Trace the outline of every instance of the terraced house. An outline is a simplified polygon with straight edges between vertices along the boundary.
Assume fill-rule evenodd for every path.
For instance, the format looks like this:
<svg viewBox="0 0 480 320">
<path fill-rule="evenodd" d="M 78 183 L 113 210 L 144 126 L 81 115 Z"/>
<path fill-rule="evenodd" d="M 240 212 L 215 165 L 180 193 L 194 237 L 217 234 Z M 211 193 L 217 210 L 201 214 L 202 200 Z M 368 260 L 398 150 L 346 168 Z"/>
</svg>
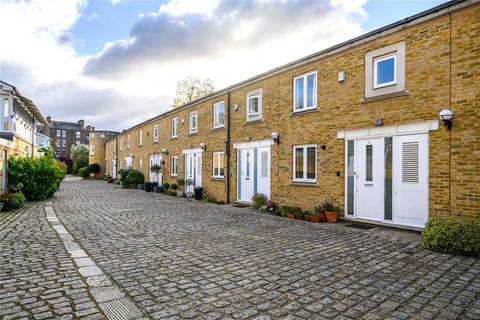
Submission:
<svg viewBox="0 0 480 320">
<path fill-rule="evenodd" d="M 480 5 L 478 1 L 453 1 L 290 63 L 236 84 L 132 127 L 104 144 L 106 172 L 116 177 L 118 169 L 129 167 L 141 170 L 149 181 L 172 182 L 178 179 L 193 180 L 195 186 L 202 186 L 207 193 L 227 202 L 249 202 L 254 193 L 263 193 L 279 204 L 297 205 L 309 210 L 326 198 L 331 199 L 342 208 L 344 218 L 422 229 L 429 215 L 480 215 Z M 153 164 L 161 164 L 163 168 L 160 174 L 151 173 L 149 169 Z"/>
</svg>

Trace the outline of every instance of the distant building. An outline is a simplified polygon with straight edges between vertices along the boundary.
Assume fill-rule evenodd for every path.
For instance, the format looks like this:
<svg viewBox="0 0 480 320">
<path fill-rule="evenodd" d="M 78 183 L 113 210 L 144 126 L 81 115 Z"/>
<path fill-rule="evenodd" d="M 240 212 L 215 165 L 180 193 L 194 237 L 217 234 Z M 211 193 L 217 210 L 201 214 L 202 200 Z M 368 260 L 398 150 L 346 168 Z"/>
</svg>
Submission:
<svg viewBox="0 0 480 320">
<path fill-rule="evenodd" d="M 72 122 L 56 121 L 52 120 L 49 115 L 46 120 L 49 124 L 49 131 L 47 134 L 52 138 L 54 147 L 53 146 L 55 158 L 61 161 L 65 161 L 70 159 L 70 151 L 72 145 L 88 144 L 89 138 L 89 132 L 94 131 L 96 127 L 86 126 L 84 120 L 80 120 L 76 122 Z"/>
<path fill-rule="evenodd" d="M 15 155 L 28 157 L 36 154 L 38 147 L 38 132 L 44 132 L 49 125 L 34 102 L 20 94 L 16 87 L 0 80 L 0 163 L 1 185 L 0 190 L 4 192 L 6 184 L 6 160 L 8 156 Z M 41 142 L 48 143 L 48 138 Z"/>
</svg>

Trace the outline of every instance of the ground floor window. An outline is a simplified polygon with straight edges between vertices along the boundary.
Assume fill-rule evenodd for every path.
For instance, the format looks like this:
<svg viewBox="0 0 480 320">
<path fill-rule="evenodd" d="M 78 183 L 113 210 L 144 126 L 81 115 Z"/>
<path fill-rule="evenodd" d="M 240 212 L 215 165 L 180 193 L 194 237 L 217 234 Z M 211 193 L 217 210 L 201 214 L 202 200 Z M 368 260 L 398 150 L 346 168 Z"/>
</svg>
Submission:
<svg viewBox="0 0 480 320">
<path fill-rule="evenodd" d="M 296 181 L 312 182 L 316 182 L 316 145 L 299 145 L 293 147 L 293 169 L 294 175 L 293 179 Z"/>
<path fill-rule="evenodd" d="M 213 155 L 213 177 L 219 178 L 223 178 L 224 176 L 224 152 L 214 152 Z"/>
<path fill-rule="evenodd" d="M 178 157 L 176 156 L 172 156 L 171 161 L 171 175 L 173 176 L 177 176 L 178 172 Z"/>
</svg>

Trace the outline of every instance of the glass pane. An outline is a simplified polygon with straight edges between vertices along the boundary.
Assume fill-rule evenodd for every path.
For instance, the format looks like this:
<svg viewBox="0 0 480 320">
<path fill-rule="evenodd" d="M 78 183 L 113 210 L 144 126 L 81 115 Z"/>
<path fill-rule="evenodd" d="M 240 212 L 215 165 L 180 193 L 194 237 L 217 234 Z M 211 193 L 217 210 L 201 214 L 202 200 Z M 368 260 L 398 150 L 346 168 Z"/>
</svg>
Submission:
<svg viewBox="0 0 480 320">
<path fill-rule="evenodd" d="M 303 78 L 299 78 L 295 80 L 295 109 L 302 109 L 304 105 L 304 80 Z"/>
<path fill-rule="evenodd" d="M 268 176 L 268 152 L 266 151 L 262 151 L 261 154 L 261 177 L 263 178 L 267 178 Z"/>
<path fill-rule="evenodd" d="M 296 148 L 295 151 L 295 167 L 296 165 L 295 172 L 295 178 L 298 179 L 302 179 L 304 178 L 303 174 L 304 170 L 303 161 L 303 148 Z"/>
<path fill-rule="evenodd" d="M 218 124 L 219 126 L 223 126 L 224 124 L 224 104 L 222 103 L 221 102 L 218 106 Z"/>
<path fill-rule="evenodd" d="M 366 148 L 366 181 L 373 181 L 373 145 L 367 145 Z"/>
<path fill-rule="evenodd" d="M 315 103 L 315 76 L 317 75 L 313 74 L 307 77 L 307 107 L 313 107 Z"/>
<path fill-rule="evenodd" d="M 246 154 L 246 176 L 247 178 L 250 177 L 250 152 L 247 151 Z"/>
<path fill-rule="evenodd" d="M 316 159 L 316 148 L 314 147 L 308 147 L 307 150 L 307 179 L 315 179 L 315 175 Z"/>
<path fill-rule="evenodd" d="M 354 178 L 355 180 L 354 173 L 354 140 L 349 140 L 347 146 L 347 214 L 354 215 Z"/>
<path fill-rule="evenodd" d="M 394 81 L 395 75 L 394 76 L 395 68 L 395 61 L 394 57 L 393 57 L 380 61 L 377 62 L 377 84 L 381 84 L 390 82 Z"/>
<path fill-rule="evenodd" d="M 224 176 L 224 155 L 225 154 L 221 153 L 219 155 L 218 165 L 219 167 L 219 176 Z"/>
<path fill-rule="evenodd" d="M 385 162 L 385 183 L 384 206 L 385 212 L 384 216 L 385 220 L 392 220 L 392 191 L 393 187 L 392 174 L 392 154 L 393 150 L 392 141 L 392 137 L 386 137 L 385 140 L 384 154 Z"/>
<path fill-rule="evenodd" d="M 258 112 L 258 104 L 259 100 L 258 96 L 254 96 L 249 98 L 249 113 L 252 114 L 257 114 Z"/>
</svg>

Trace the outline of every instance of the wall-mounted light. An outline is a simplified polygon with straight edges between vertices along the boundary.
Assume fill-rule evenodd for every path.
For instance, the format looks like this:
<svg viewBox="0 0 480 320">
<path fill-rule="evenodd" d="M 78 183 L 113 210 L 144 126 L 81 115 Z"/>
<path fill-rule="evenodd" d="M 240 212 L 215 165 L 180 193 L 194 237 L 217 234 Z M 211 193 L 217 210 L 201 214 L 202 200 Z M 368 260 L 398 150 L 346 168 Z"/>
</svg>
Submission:
<svg viewBox="0 0 480 320">
<path fill-rule="evenodd" d="M 443 121 L 445 126 L 448 130 L 451 130 L 452 125 L 453 113 L 450 109 L 445 109 L 439 112 L 439 119 Z"/>
<path fill-rule="evenodd" d="M 168 150 L 164 148 L 163 147 L 162 152 L 163 154 L 168 155 Z"/>
<path fill-rule="evenodd" d="M 234 110 L 235 112 L 239 110 L 239 104 L 237 103 L 235 104 L 234 105 Z"/>
<path fill-rule="evenodd" d="M 338 82 L 341 83 L 345 82 L 345 71 L 341 70 L 343 71 L 339 71 L 338 76 Z"/>
<path fill-rule="evenodd" d="M 181 120 L 182 126 L 185 122 L 185 118 L 184 116 Z"/>
<path fill-rule="evenodd" d="M 203 143 L 199 143 L 201 144 L 199 145 L 203 152 L 204 151 L 206 150 L 206 146 L 205 143 L 201 142 Z"/>
<path fill-rule="evenodd" d="M 273 138 L 274 143 L 279 144 L 279 133 L 277 132 L 272 132 L 271 134 L 272 140 Z"/>
</svg>

